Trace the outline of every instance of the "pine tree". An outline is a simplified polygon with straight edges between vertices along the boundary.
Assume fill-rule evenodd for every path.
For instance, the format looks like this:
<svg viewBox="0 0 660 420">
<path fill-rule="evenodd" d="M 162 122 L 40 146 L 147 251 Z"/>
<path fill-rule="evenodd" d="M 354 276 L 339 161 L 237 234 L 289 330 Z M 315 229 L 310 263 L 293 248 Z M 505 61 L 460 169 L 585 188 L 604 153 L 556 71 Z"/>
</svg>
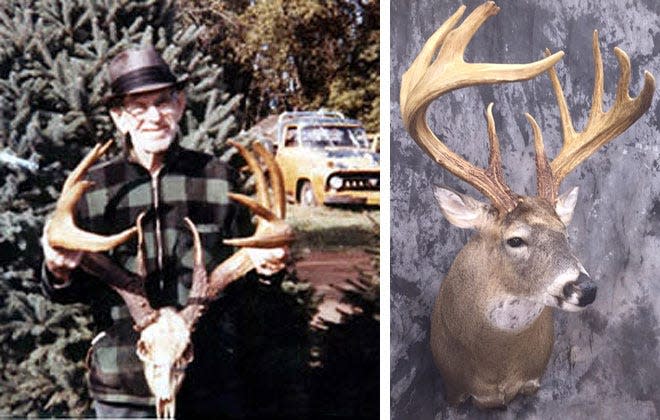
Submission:
<svg viewBox="0 0 660 420">
<path fill-rule="evenodd" d="M 188 110 L 182 121 L 182 145 L 199 150 L 216 151 L 235 127 L 233 113 L 241 97 L 228 95 L 223 80 L 223 71 L 196 47 L 196 41 L 204 29 L 195 25 L 177 25 L 174 0 L 149 0 L 137 2 L 121 0 L 5 0 L 0 5 L 0 261 L 0 358 L 2 369 L 0 384 L 0 416 L 83 415 L 88 412 L 89 401 L 83 379 L 83 360 L 93 333 L 90 319 L 83 305 L 57 305 L 42 297 L 38 281 L 42 254 L 39 241 L 45 218 L 52 209 L 66 174 L 93 144 L 113 136 L 114 131 L 102 99 L 108 92 L 106 66 L 112 56 L 125 47 L 153 44 L 179 76 L 190 76 L 187 88 Z"/>
</svg>

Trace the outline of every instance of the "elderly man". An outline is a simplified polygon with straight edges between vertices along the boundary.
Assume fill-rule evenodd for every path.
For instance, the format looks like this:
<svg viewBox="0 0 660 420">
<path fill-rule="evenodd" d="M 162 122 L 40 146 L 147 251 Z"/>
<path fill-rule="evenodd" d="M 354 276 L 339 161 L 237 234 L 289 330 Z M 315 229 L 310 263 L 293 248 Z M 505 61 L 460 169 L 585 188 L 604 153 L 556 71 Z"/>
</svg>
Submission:
<svg viewBox="0 0 660 420">
<path fill-rule="evenodd" d="M 230 168 L 209 155 L 185 149 L 178 144 L 178 124 L 184 112 L 186 101 L 182 88 L 184 81 L 176 79 L 169 67 L 153 48 L 123 51 L 109 65 L 112 94 L 107 98 L 112 120 L 124 139 L 124 155 L 92 167 L 87 177 L 96 183 L 78 205 L 77 220 L 81 227 L 102 234 L 114 233 L 133 225 L 140 212 L 147 210 L 143 223 L 148 277 L 145 284 L 148 297 L 152 307 L 185 305 L 190 287 L 192 239 L 181 222 L 188 216 L 197 225 L 207 257 L 207 268 L 214 267 L 234 251 L 221 243 L 224 238 L 250 235 L 249 214 L 228 200 L 227 193 L 234 187 L 235 175 Z M 87 357 L 89 389 L 98 417 L 154 417 L 153 402 L 135 352 L 136 333 L 131 327 L 131 320 L 123 302 L 109 287 L 83 273 L 79 266 L 81 253 L 49 247 L 45 232 L 43 243 L 45 258 L 43 281 L 45 291 L 54 300 L 61 302 L 83 301 L 90 303 L 96 323 L 103 332 L 97 336 Z M 193 413 L 191 406 L 195 406 L 198 414 L 242 416 L 242 402 L 234 351 L 235 328 L 230 315 L 223 312 L 222 296 L 202 318 L 193 337 L 197 353 L 179 395 L 177 414 Z M 250 249 L 249 254 L 259 275 L 272 275 L 284 267 L 287 249 L 275 248 L 266 250 Z M 114 249 L 112 256 L 117 263 L 134 272 L 136 248 L 134 241 Z"/>
</svg>

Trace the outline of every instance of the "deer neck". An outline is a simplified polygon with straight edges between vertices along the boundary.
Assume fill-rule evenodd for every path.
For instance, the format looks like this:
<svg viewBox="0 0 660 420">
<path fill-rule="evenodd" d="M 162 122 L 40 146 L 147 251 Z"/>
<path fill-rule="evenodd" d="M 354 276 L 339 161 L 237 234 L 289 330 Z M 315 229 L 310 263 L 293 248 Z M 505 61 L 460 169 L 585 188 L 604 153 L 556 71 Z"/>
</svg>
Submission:
<svg viewBox="0 0 660 420">
<path fill-rule="evenodd" d="M 510 332 L 518 332 L 530 328 L 539 317 L 545 306 L 525 298 L 504 293 L 494 295 L 486 304 L 485 307 L 484 315 L 488 322 L 493 328 Z"/>
</svg>

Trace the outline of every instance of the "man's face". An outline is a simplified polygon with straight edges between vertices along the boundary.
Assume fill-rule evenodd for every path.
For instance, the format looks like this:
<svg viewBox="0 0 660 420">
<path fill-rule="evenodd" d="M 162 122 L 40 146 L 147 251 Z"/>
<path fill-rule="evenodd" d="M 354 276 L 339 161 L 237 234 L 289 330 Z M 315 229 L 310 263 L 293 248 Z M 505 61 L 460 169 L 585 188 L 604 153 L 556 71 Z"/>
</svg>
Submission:
<svg viewBox="0 0 660 420">
<path fill-rule="evenodd" d="M 167 150 L 176 136 L 178 124 L 185 106 L 185 98 L 183 93 L 168 88 L 160 90 L 141 94 L 130 95 L 124 98 L 121 107 L 113 108 L 111 114 L 116 125 L 123 134 L 130 134 L 131 141 L 134 149 L 138 152 L 153 154 L 161 154 Z"/>
</svg>

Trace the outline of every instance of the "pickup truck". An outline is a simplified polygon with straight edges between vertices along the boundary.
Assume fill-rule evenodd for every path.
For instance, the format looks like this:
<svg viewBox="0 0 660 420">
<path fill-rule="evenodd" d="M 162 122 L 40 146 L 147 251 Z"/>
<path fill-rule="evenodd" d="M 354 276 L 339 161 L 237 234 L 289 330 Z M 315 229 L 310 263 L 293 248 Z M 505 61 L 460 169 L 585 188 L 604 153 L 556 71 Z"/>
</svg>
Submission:
<svg viewBox="0 0 660 420">
<path fill-rule="evenodd" d="M 338 112 L 317 111 L 315 112 L 285 112 L 277 116 L 268 117 L 250 130 L 261 141 L 274 152 L 276 160 L 282 169 L 286 193 L 289 200 L 300 203 L 305 206 L 314 206 L 320 204 L 351 204 L 380 205 L 380 169 L 379 164 L 380 154 L 370 150 L 365 128 L 358 120 L 348 119 Z"/>
</svg>

